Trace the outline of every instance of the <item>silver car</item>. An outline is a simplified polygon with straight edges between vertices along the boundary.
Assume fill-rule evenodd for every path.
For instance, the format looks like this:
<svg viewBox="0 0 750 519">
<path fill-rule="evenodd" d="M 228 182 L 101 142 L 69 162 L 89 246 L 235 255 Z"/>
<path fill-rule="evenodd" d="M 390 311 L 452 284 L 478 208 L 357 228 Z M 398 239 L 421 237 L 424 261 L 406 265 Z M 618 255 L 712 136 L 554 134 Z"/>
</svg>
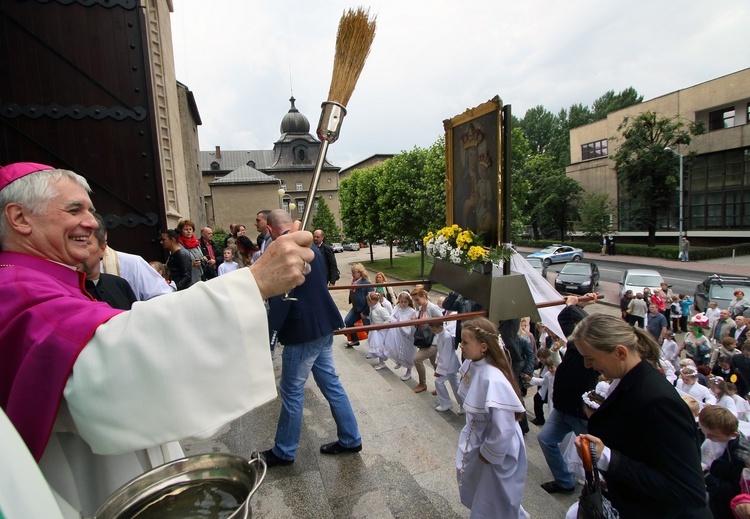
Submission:
<svg viewBox="0 0 750 519">
<path fill-rule="evenodd" d="M 628 290 L 632 290 L 634 295 L 640 291 L 642 294 L 644 288 L 649 288 L 652 292 L 656 289 L 660 289 L 661 285 L 664 281 L 663 277 L 655 270 L 647 269 L 631 269 L 625 271 L 622 276 L 620 283 L 621 287 L 620 294 L 621 298 Z"/>
</svg>

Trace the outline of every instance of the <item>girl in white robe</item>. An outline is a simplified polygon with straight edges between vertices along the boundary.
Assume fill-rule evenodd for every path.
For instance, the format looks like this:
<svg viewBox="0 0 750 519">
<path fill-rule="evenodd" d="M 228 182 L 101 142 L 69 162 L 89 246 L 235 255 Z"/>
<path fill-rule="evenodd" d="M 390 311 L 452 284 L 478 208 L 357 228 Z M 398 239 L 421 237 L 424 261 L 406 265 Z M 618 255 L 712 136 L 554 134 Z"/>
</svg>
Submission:
<svg viewBox="0 0 750 519">
<path fill-rule="evenodd" d="M 373 330 L 368 333 L 368 353 L 370 358 L 376 358 L 380 361 L 374 366 L 377 371 L 386 367 L 385 360 L 388 358 L 384 347 L 387 330 Z M 373 291 L 367 294 L 367 301 L 370 308 L 369 320 L 371 325 L 383 324 L 390 321 L 390 314 L 380 303 L 380 293 Z"/>
<path fill-rule="evenodd" d="M 525 412 L 518 388 L 507 358 L 500 346 L 497 328 L 485 317 L 465 321 L 462 326 L 462 351 L 466 360 L 460 370 L 459 394 L 464 398 L 464 409 L 466 413 L 466 424 L 460 434 L 456 458 L 457 476 L 461 502 L 471 509 L 471 518 L 497 517 L 522 519 L 528 517 L 521 504 L 527 473 L 527 463 L 524 439 L 518 422 Z"/>
<path fill-rule="evenodd" d="M 400 378 L 405 381 L 410 379 L 413 366 L 414 366 L 414 356 L 416 352 L 416 348 L 413 343 L 415 330 L 414 326 L 403 326 L 389 329 L 385 339 L 385 347 L 386 355 L 398 365 L 406 367 L 405 374 Z M 417 318 L 417 313 L 414 308 L 411 296 L 408 291 L 403 291 L 398 294 L 397 304 L 393 311 L 391 318 L 391 322 L 407 322 Z"/>
</svg>

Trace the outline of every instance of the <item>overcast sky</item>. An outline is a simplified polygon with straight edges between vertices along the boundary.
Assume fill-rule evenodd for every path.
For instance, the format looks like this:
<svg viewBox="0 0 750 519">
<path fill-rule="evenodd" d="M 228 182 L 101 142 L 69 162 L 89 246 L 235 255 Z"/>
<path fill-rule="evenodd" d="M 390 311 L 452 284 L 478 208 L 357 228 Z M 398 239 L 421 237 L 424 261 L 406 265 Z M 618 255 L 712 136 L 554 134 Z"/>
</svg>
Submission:
<svg viewBox="0 0 750 519">
<path fill-rule="evenodd" d="M 520 119 L 528 108 L 541 105 L 554 113 L 575 103 L 589 105 L 604 92 L 633 86 L 646 100 L 750 67 L 750 3 L 746 0 L 697 1 L 693 0 L 630 0 L 626 2 L 583 0 L 451 0 L 375 0 L 361 4 L 340 1 L 268 0 L 175 0 L 172 24 L 177 78 L 194 92 L 203 123 L 199 130 L 201 149 L 270 149 L 280 136 L 279 125 L 290 106 L 288 100 L 292 92 L 298 109 L 309 119 L 313 135 L 330 85 L 338 20 L 345 9 L 363 4 L 377 15 L 377 31 L 371 52 L 351 99 L 338 141 L 329 147 L 328 160 L 343 169 L 376 153 L 392 153 L 431 145 L 443 132 L 442 121 L 499 95 Z"/>
</svg>

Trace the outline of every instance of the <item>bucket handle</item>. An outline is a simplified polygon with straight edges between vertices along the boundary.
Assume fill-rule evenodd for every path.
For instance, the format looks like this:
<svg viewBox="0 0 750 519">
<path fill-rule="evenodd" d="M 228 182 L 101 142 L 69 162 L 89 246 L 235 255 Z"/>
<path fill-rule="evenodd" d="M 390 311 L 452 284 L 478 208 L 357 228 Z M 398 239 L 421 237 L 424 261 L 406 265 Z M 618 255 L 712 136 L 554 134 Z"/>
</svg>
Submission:
<svg viewBox="0 0 750 519">
<path fill-rule="evenodd" d="M 249 500 L 254 494 L 262 483 L 265 478 L 267 471 L 267 466 L 264 460 L 263 460 L 258 457 L 249 460 L 247 465 L 251 466 L 257 463 L 260 470 L 258 471 L 259 477 L 257 477 L 255 483 L 250 491 L 247 499 Z"/>
</svg>

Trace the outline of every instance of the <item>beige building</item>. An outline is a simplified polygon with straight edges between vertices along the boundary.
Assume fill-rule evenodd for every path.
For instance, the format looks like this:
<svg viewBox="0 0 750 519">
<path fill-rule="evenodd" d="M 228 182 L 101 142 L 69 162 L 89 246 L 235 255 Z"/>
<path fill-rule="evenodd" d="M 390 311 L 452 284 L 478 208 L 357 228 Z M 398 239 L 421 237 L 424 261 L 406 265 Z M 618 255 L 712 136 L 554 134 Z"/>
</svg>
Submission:
<svg viewBox="0 0 750 519">
<path fill-rule="evenodd" d="M 202 189 L 209 225 L 222 228 L 228 231 L 230 223 L 242 223 L 248 227 L 248 234 L 253 235 L 254 231 L 250 224 L 254 223 L 256 212 L 265 209 L 285 208 L 296 218 L 302 217 L 321 143 L 309 133 L 310 129 L 309 120 L 294 107 L 295 98 L 290 98 L 291 108 L 282 118 L 280 129 L 281 133 L 272 150 L 223 150 L 218 146 L 212 151 L 201 151 Z M 317 195 L 324 200 L 340 226 L 338 189 L 339 185 L 339 168 L 325 161 L 318 187 Z M 314 217 L 318 202 L 312 213 Z"/>
<path fill-rule="evenodd" d="M 690 238 L 706 244 L 717 243 L 746 242 L 750 235 L 750 68 L 662 96 L 609 114 L 606 119 L 571 130 L 570 135 L 571 156 L 567 174 L 581 184 L 586 191 L 608 194 L 618 209 L 612 216 L 612 230 L 623 236 L 646 236 L 646 230 L 636 228 L 627 221 L 623 208 L 630 203 L 619 191 L 616 172 L 611 158 L 617 150 L 619 135 L 618 128 L 626 116 L 636 116 L 647 111 L 656 112 L 659 116 L 678 117 L 687 124 L 701 121 L 707 130 L 705 134 L 693 137 L 690 146 L 680 146 L 675 151 L 685 156 L 683 180 L 683 230 Z M 676 243 L 679 232 L 679 193 L 675 191 L 674 204 L 661 213 L 657 226 L 657 239 Z"/>
</svg>

